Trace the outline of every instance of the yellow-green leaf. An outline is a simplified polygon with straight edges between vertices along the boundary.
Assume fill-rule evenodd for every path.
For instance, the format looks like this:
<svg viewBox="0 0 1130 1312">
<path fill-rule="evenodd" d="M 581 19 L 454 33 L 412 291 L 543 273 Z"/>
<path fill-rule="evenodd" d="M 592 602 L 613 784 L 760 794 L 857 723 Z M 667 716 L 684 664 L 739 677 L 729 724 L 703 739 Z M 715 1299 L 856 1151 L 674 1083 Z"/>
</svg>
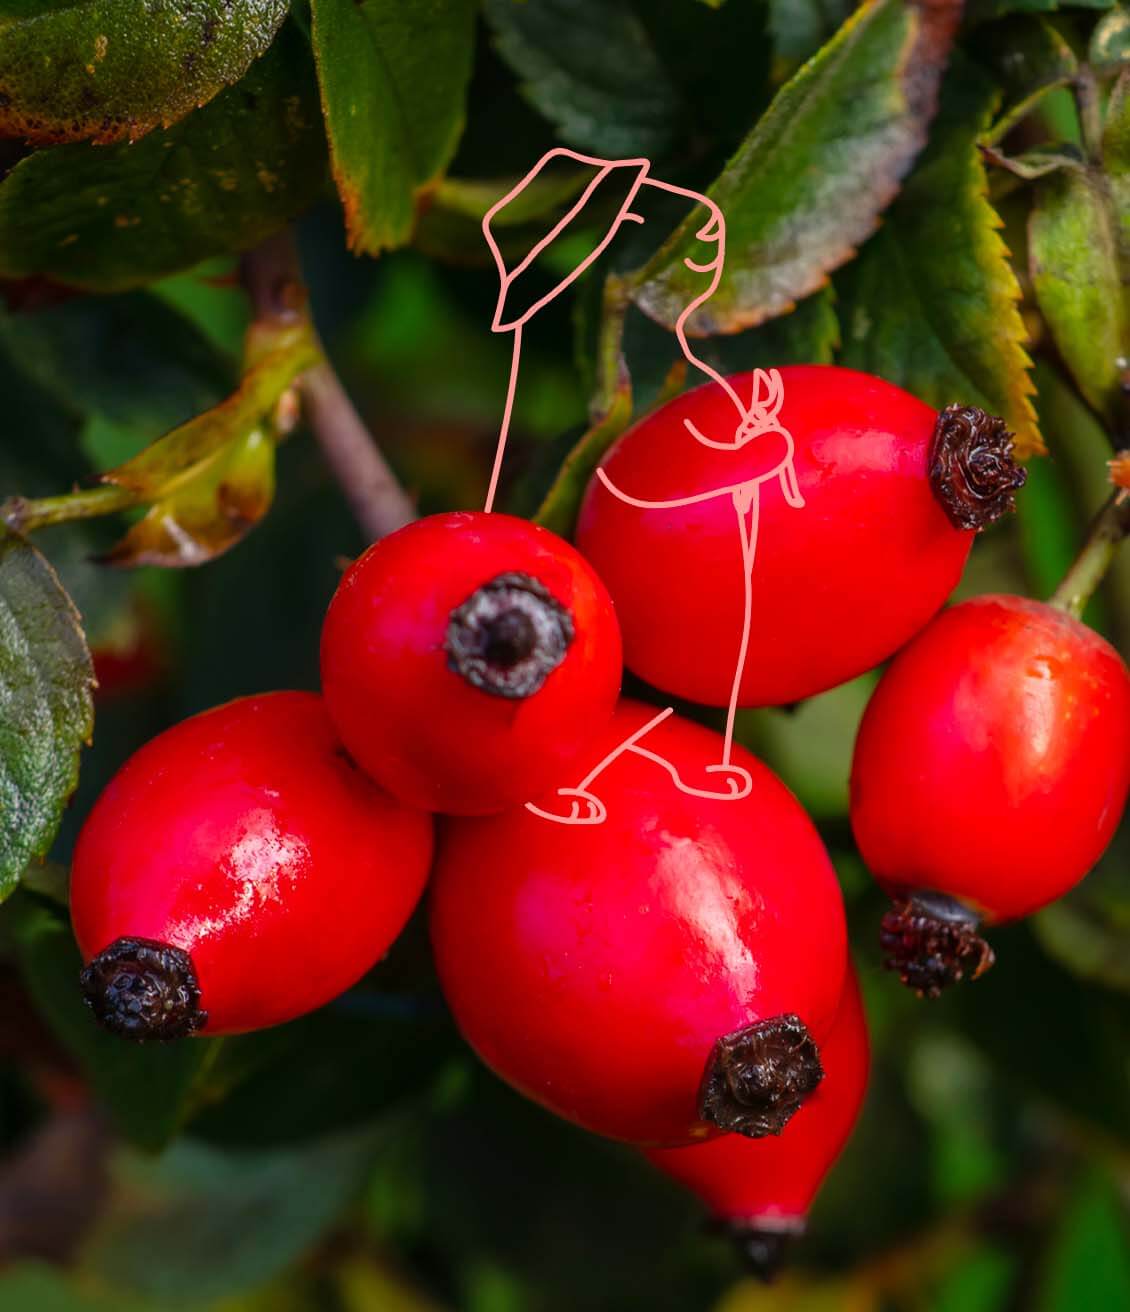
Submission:
<svg viewBox="0 0 1130 1312">
<path fill-rule="evenodd" d="M 1121 400 L 1120 378 L 1130 344 L 1130 323 L 1120 269 L 1118 233 L 1104 179 L 1081 170 L 1063 169 L 1039 181 L 1029 225 L 1029 258 L 1033 286 L 1039 307 L 1060 353 L 1086 401 L 1111 423 L 1115 422 Z"/>
</svg>

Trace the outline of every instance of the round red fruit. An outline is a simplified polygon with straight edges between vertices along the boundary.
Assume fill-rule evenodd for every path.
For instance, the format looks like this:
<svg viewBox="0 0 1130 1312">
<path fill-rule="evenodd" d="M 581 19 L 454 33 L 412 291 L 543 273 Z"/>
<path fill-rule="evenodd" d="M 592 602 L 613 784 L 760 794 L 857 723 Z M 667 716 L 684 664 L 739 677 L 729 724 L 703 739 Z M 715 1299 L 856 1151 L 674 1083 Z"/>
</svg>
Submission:
<svg viewBox="0 0 1130 1312">
<path fill-rule="evenodd" d="M 804 1232 L 807 1214 L 826 1177 L 854 1129 L 866 1091 L 870 1061 L 867 1023 L 857 977 L 850 964 L 840 1005 L 834 1025 L 818 1051 L 825 1078 L 780 1135 L 754 1141 L 730 1134 L 690 1148 L 649 1150 L 646 1155 L 654 1165 L 699 1197 L 734 1240 L 756 1273 L 768 1279 L 777 1272 L 792 1240 Z"/>
<path fill-rule="evenodd" d="M 575 541 L 608 585 L 617 608 L 628 667 L 656 687 L 701 703 L 721 706 L 729 701 L 743 630 L 748 580 L 751 634 L 737 701 L 746 706 L 790 703 L 837 685 L 882 662 L 919 630 L 941 606 L 959 580 L 977 528 L 1004 512 L 1024 475 L 1011 461 L 1009 437 L 1002 423 L 977 410 L 950 407 L 940 414 L 898 387 L 860 372 L 829 366 L 783 367 L 758 420 L 735 431 L 735 405 L 720 385 L 710 383 L 666 403 L 625 433 L 605 456 L 582 504 Z M 764 375 L 740 374 L 728 380 L 739 398 L 751 397 Z M 624 503 L 617 492 L 651 504 L 696 497 L 690 505 L 657 508 Z M 695 439 L 687 423 L 711 440 L 730 444 L 721 450 Z"/>
<path fill-rule="evenodd" d="M 82 980 L 86 1000 L 104 1026 L 126 1037 L 168 1039 L 196 1032 L 231 1034 L 277 1024 L 322 1005 L 354 983 L 389 947 L 413 910 L 425 883 L 432 851 L 432 818 L 390 800 L 354 767 L 337 744 L 320 697 L 310 693 L 280 692 L 238 700 L 186 720 L 154 738 L 130 758 L 101 794 L 80 833 L 72 869 L 70 914 L 86 965 Z"/>
<path fill-rule="evenodd" d="M 618 692 L 623 668 L 619 629 L 608 593 L 584 558 L 557 536 L 522 519 L 498 514 L 459 512 L 432 516 L 409 525 L 370 547 L 346 573 L 331 603 L 323 630 L 321 650 L 323 692 L 340 737 L 359 765 L 392 794 L 413 806 L 454 814 L 486 814 L 522 802 L 564 777 L 593 735 L 609 720 Z"/>
<path fill-rule="evenodd" d="M 1052 605 L 1004 595 L 979 597 L 944 612 L 899 655 L 879 683 L 862 721 L 853 762 L 851 816 L 860 854 L 897 905 L 884 921 L 883 940 L 891 964 L 913 988 L 933 996 L 943 985 L 991 965 L 991 953 L 975 932 L 978 918 L 990 924 L 1027 915 L 1064 894 L 1093 867 L 1115 832 L 1130 789 L 1130 673 L 1118 653 L 1094 631 Z"/>
<path fill-rule="evenodd" d="M 754 1136 L 778 1131 L 820 1079 L 814 1044 L 826 1035 L 838 1007 L 846 961 L 845 925 L 838 883 L 820 839 L 799 804 L 770 770 L 738 748 L 732 764 L 748 772 L 752 787 L 741 799 L 708 799 L 677 788 L 672 770 L 690 787 L 706 782 L 723 746 L 720 736 L 672 715 L 609 763 L 592 785 L 607 809 L 602 824 L 555 824 L 526 806 L 489 818 L 449 822 L 441 837 L 431 904 L 432 937 L 441 984 L 461 1031 L 488 1066 L 528 1097 L 596 1133 L 641 1144 L 684 1145 L 726 1129 Z M 625 700 L 589 756 L 595 765 L 654 717 L 653 708 Z M 550 811 L 558 798 L 540 799 Z"/>
</svg>

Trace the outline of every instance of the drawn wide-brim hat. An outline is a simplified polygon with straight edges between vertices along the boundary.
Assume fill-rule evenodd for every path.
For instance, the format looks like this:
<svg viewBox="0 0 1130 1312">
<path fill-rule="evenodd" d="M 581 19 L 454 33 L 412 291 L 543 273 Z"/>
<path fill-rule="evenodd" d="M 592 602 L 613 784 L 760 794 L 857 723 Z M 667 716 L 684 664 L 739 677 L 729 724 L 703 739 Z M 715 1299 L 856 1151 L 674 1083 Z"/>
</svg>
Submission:
<svg viewBox="0 0 1130 1312">
<path fill-rule="evenodd" d="M 575 281 L 602 254 L 626 222 L 639 221 L 632 213 L 632 204 L 649 174 L 649 161 L 643 158 L 606 160 L 559 147 L 548 151 L 534 167 L 486 212 L 481 227 L 498 269 L 500 288 L 492 324 L 493 332 L 515 331 Z M 576 189 L 563 213 L 556 213 L 548 230 L 528 247 L 515 262 L 508 264 L 495 231 L 523 218 L 529 209 L 527 189 L 547 180 L 564 167 L 578 171 Z M 582 238 L 577 257 L 570 264 L 568 271 L 547 291 L 543 277 L 529 278 L 532 267 L 552 248 L 569 249 L 565 243 Z M 593 217 L 602 214 L 604 222 L 593 228 Z"/>
</svg>

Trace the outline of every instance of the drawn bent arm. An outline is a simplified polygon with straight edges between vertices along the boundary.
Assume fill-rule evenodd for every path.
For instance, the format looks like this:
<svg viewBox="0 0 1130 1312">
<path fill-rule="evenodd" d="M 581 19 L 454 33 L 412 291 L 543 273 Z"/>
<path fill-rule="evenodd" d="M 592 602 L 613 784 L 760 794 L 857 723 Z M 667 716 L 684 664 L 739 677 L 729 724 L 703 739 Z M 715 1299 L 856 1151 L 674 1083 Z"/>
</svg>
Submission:
<svg viewBox="0 0 1130 1312">
<path fill-rule="evenodd" d="M 650 500 L 633 497 L 621 489 L 612 481 L 603 468 L 597 468 L 597 476 L 611 494 L 627 504 L 640 508 L 649 509 L 679 508 L 706 501 L 725 495 L 731 495 L 744 488 L 749 481 L 748 479 L 693 495 L 674 499 Z"/>
</svg>

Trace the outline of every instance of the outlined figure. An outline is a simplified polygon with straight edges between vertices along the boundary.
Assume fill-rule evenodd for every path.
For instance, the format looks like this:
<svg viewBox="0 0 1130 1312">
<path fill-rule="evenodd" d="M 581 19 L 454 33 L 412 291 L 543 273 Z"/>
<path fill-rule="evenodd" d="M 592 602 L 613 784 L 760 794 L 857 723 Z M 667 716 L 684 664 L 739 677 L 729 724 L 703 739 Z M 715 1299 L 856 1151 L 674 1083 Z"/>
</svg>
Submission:
<svg viewBox="0 0 1130 1312">
<path fill-rule="evenodd" d="M 592 787 L 600 774 L 626 751 L 642 756 L 668 771 L 679 790 L 699 797 L 736 800 L 749 794 L 753 782 L 745 769 L 732 763 L 732 745 L 741 681 L 748 651 L 752 623 L 752 572 L 757 554 L 761 485 L 776 480 L 788 505 L 799 508 L 804 505 L 793 464 L 794 442 L 778 418 L 784 399 L 783 382 L 777 370 L 755 370 L 749 399 L 740 398 L 731 382 L 695 353 L 687 336 L 687 324 L 697 309 L 713 296 L 719 285 L 725 263 L 726 229 L 723 212 L 708 196 L 653 178 L 647 159 L 605 160 L 560 147 L 548 151 L 527 174 L 486 212 L 481 227 L 499 272 L 500 290 L 491 327 L 495 333 L 510 332 L 513 336 L 509 383 L 484 510 L 492 510 L 505 454 L 518 378 L 524 325 L 586 271 L 607 248 L 625 222 L 645 222 L 632 208 L 643 186 L 681 197 L 706 210 L 706 218 L 695 234 L 699 241 L 716 249 L 702 264 L 687 256 L 683 262 L 689 270 L 707 277 L 705 288 L 681 311 L 673 328 L 684 358 L 727 394 L 736 414 L 732 432 L 705 434 L 689 419 L 683 419 L 689 439 L 719 451 L 739 451 L 767 436 L 775 436 L 783 453 L 756 475 L 681 499 L 650 501 L 633 497 L 631 490 L 617 487 L 600 467 L 596 473 L 609 492 L 627 504 L 644 509 L 673 509 L 720 497 L 729 497 L 734 509 L 744 575 L 744 602 L 741 632 L 735 636 L 736 660 L 728 707 L 721 761 L 704 768 L 711 787 L 697 787 L 682 778 L 673 764 L 642 746 L 648 732 L 674 712 L 670 707 L 654 716 L 608 754 L 577 786 L 557 789 L 564 812 L 551 812 L 527 802 L 527 808 L 543 818 L 565 824 L 600 824 L 607 812 Z M 594 169 L 594 175 L 564 215 L 512 268 L 508 268 L 491 225 L 506 207 L 519 199 L 546 167 L 562 159 Z M 566 232 L 588 205 L 597 189 L 611 180 L 627 184 L 625 197 L 605 233 L 553 288 L 519 313 L 508 304 L 516 283 L 546 249 Z"/>
</svg>

